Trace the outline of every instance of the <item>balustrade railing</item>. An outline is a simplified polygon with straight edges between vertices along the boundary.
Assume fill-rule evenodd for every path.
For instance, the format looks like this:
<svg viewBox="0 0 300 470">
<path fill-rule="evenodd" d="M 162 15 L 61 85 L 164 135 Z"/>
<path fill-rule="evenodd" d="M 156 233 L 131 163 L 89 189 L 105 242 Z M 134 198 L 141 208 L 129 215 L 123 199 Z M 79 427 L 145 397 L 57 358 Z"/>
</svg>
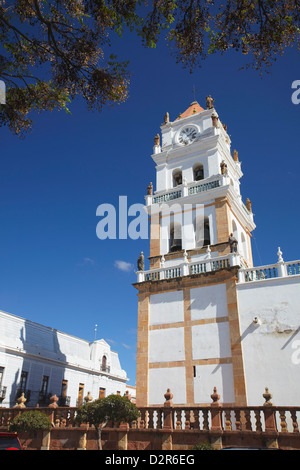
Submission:
<svg viewBox="0 0 300 470">
<path fill-rule="evenodd" d="M 155 203 L 159 203 L 166 202 L 182 197 L 182 192 L 181 190 L 177 190 L 175 191 L 171 191 L 164 194 L 158 195 L 153 198 L 153 202 Z"/>
<path fill-rule="evenodd" d="M 189 195 L 197 194 L 201 192 L 203 192 L 220 187 L 220 179 L 212 181 L 211 181 L 204 183 L 199 183 L 192 185 L 194 186 L 189 187 Z"/>
<path fill-rule="evenodd" d="M 271 412 L 274 417 L 274 422 L 273 431 L 288 433 L 299 433 L 300 407 L 292 407 L 274 406 L 270 407 L 262 406 L 245 407 L 233 406 L 221 406 L 218 410 L 220 417 L 220 430 L 225 431 L 241 431 L 264 432 L 271 431 L 266 426 L 266 420 L 265 415 Z M 171 414 L 172 424 L 172 429 L 203 431 L 208 431 L 212 429 L 212 411 L 216 410 L 209 406 L 200 407 L 173 406 L 171 410 L 167 409 L 163 406 L 158 407 L 153 406 L 139 408 L 140 414 L 139 420 L 131 423 L 130 427 L 134 429 L 164 429 L 164 423 L 165 413 Z M 75 419 L 78 407 L 59 407 L 54 409 L 38 407 L 38 410 L 43 412 L 49 416 L 55 428 L 72 428 L 77 426 Z M 19 409 L 15 408 L 0 408 L 0 427 L 5 428 L 9 426 L 13 419 L 21 413 L 25 412 L 34 408 Z M 117 424 L 118 423 L 114 423 L 114 428 Z"/>
<path fill-rule="evenodd" d="M 298 275 L 300 274 L 300 260 L 293 261 L 289 262 L 285 262 L 281 259 L 275 264 L 257 267 L 240 269 L 239 274 L 239 282 L 244 282 L 259 281 L 273 279 L 281 277 L 286 277 Z"/>
<path fill-rule="evenodd" d="M 178 260 L 178 265 L 173 267 L 163 267 L 147 271 L 141 271 L 137 272 L 138 282 L 149 281 L 157 281 L 165 279 L 171 279 L 183 276 L 199 274 L 226 268 L 233 266 L 239 265 L 239 259 L 236 253 L 232 253 L 223 257 L 218 257 L 214 258 L 208 257 L 204 260 L 188 262 L 186 254 L 183 260 Z"/>
<path fill-rule="evenodd" d="M 166 400 L 162 406 L 139 407 L 140 417 L 130 424 L 113 422 L 108 422 L 106 426 L 110 432 L 115 430 L 117 437 L 116 448 L 124 450 L 123 443 L 124 430 L 128 433 L 127 439 L 136 439 L 136 431 L 146 432 L 150 431 L 149 438 L 157 440 L 157 432 L 169 433 L 168 449 L 172 449 L 174 434 L 181 433 L 189 432 L 194 442 L 200 440 L 209 441 L 216 448 L 222 448 L 223 442 L 235 444 L 241 440 L 245 443 L 254 442 L 263 447 L 281 448 L 300 449 L 300 441 L 299 425 L 300 413 L 300 406 L 274 406 L 270 400 L 272 396 L 267 387 L 263 395 L 265 402 L 263 406 L 226 406 L 219 402 L 220 397 L 215 386 L 211 397 L 213 401 L 209 406 L 184 406 L 174 405 L 172 401 L 173 395 L 169 388 L 164 396 Z M 52 404 L 45 408 L 35 408 L 48 415 L 52 424 L 51 430 L 48 435 L 48 449 L 50 449 L 51 431 L 64 430 L 64 440 L 66 431 L 77 430 L 79 424 L 75 421 L 78 408 L 58 407 L 56 403 L 58 399 L 55 394 L 51 399 Z M 7 430 L 13 419 L 21 413 L 28 411 L 20 403 L 19 407 L 9 408 L 0 408 L 0 430 Z M 81 428 L 81 437 L 79 441 L 79 448 L 86 445 L 82 439 L 82 432 L 86 439 L 89 423 L 84 423 Z M 57 441 L 59 434 L 54 437 Z"/>
<path fill-rule="evenodd" d="M 270 431 L 265 424 L 265 413 L 270 411 L 270 409 L 263 406 L 249 407 L 236 407 L 238 406 L 226 407 L 224 406 L 219 409 L 221 426 L 219 430 L 226 431 L 241 431 L 264 432 Z M 181 407 L 175 406 L 172 410 L 172 419 L 173 429 L 207 431 L 211 430 L 212 424 L 211 411 L 211 407 Z M 299 423 L 300 407 L 279 407 L 273 406 L 271 410 L 275 419 L 274 431 L 279 432 L 286 432 L 299 433 Z M 163 429 L 164 425 L 164 408 L 151 407 L 139 408 L 141 413 L 141 417 L 138 423 L 133 423 L 131 427 L 142 429 Z"/>
<path fill-rule="evenodd" d="M 288 276 L 300 274 L 300 259 L 299 261 L 287 262 L 285 263 L 287 271 L 287 274 Z"/>
</svg>

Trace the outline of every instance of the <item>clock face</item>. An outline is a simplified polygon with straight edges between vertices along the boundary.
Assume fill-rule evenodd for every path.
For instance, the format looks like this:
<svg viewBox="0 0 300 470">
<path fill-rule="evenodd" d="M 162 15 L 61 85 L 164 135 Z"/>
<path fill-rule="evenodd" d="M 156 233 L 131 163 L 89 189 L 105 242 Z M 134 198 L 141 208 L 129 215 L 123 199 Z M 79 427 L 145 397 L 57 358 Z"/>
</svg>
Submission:
<svg viewBox="0 0 300 470">
<path fill-rule="evenodd" d="M 197 130 L 193 127 L 186 127 L 180 131 L 178 141 L 182 144 L 187 145 L 193 142 L 196 138 L 197 134 Z"/>
</svg>

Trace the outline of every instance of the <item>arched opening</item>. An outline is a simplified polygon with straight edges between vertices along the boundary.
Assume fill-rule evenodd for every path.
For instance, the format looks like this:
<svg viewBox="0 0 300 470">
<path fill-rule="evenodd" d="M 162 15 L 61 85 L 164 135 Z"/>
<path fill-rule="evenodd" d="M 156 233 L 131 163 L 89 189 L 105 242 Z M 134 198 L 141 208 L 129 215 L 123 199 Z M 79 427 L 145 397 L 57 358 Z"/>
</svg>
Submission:
<svg viewBox="0 0 300 470">
<path fill-rule="evenodd" d="M 193 169 L 193 173 L 194 181 L 199 181 L 203 179 L 204 179 L 204 172 L 203 165 L 200 163 L 198 163 L 194 165 Z"/>
<path fill-rule="evenodd" d="M 173 171 L 173 187 L 175 187 L 182 184 L 182 171 L 179 169 L 177 169 Z"/>
<path fill-rule="evenodd" d="M 237 227 L 235 222 L 233 219 L 232 224 L 232 231 L 233 235 L 237 240 L 238 236 Z"/>
<path fill-rule="evenodd" d="M 195 243 L 195 247 L 197 248 L 201 248 L 204 246 L 211 245 L 210 228 L 209 219 L 207 215 L 200 215 L 195 218 L 194 223 Z"/>
<path fill-rule="evenodd" d="M 172 222 L 170 225 L 170 229 L 169 248 L 169 252 L 174 252 L 182 250 L 182 241 L 181 226 L 179 222 Z"/>
<path fill-rule="evenodd" d="M 246 260 L 248 258 L 247 249 L 247 245 L 244 233 L 242 231 L 241 238 L 241 242 L 242 248 L 243 256 Z"/>
<path fill-rule="evenodd" d="M 101 365 L 101 369 L 102 371 L 106 371 L 107 369 L 107 357 L 104 355 L 103 354 Z"/>
</svg>

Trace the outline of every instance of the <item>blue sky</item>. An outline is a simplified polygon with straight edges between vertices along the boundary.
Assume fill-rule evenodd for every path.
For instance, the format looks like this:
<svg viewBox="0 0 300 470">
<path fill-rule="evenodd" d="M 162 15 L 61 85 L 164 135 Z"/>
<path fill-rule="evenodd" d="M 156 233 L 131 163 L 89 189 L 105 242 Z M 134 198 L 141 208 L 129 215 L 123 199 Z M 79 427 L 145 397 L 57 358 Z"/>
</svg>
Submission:
<svg viewBox="0 0 300 470">
<path fill-rule="evenodd" d="M 212 56 L 192 74 L 178 65 L 163 42 L 154 50 L 145 50 L 134 35 L 115 41 L 113 51 L 123 60 L 129 59 L 132 76 L 127 103 L 95 113 L 88 112 L 81 99 L 72 103 L 70 115 L 60 112 L 46 113 L 35 116 L 34 131 L 22 141 L 4 128 L 0 129 L 1 155 L 0 166 L 0 266 L 1 270 L 0 309 L 90 341 L 95 337 L 94 327 L 98 324 L 97 339 L 104 338 L 119 355 L 122 367 L 126 370 L 131 384 L 135 385 L 137 312 L 137 290 L 131 285 L 137 280 L 134 271 L 139 252 L 144 250 L 147 268 L 148 240 L 99 240 L 96 235 L 96 208 L 104 202 L 118 207 L 119 196 L 127 196 L 128 204 L 143 203 L 149 181 L 155 182 L 155 166 L 151 158 L 154 137 L 159 131 L 166 110 L 172 121 L 191 104 L 195 85 L 197 101 L 205 108 L 205 97 L 210 93 L 215 99 L 215 107 L 222 122 L 227 123 L 233 148 L 238 149 L 244 175 L 241 181 L 242 199 L 251 198 L 257 228 L 253 234 L 253 252 L 255 265 L 277 262 L 277 246 L 281 247 L 285 261 L 299 259 L 299 139 L 300 107 L 291 103 L 292 81 L 300 79 L 299 60 L 296 50 L 291 50 L 275 64 L 270 74 L 260 78 L 257 72 L 238 70 L 246 59 L 237 55 Z M 129 262 L 129 270 L 120 269 L 116 261 Z"/>
</svg>

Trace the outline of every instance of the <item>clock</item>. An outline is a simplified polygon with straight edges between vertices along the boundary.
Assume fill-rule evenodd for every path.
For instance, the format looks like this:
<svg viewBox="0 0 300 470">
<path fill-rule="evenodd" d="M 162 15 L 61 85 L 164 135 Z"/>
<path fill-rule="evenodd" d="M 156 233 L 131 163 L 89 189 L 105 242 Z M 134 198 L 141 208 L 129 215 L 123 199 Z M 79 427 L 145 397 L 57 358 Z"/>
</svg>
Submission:
<svg viewBox="0 0 300 470">
<path fill-rule="evenodd" d="M 178 139 L 179 143 L 185 145 L 191 144 L 195 140 L 197 136 L 197 132 L 196 128 L 192 127 L 185 127 L 180 131 Z"/>
</svg>

